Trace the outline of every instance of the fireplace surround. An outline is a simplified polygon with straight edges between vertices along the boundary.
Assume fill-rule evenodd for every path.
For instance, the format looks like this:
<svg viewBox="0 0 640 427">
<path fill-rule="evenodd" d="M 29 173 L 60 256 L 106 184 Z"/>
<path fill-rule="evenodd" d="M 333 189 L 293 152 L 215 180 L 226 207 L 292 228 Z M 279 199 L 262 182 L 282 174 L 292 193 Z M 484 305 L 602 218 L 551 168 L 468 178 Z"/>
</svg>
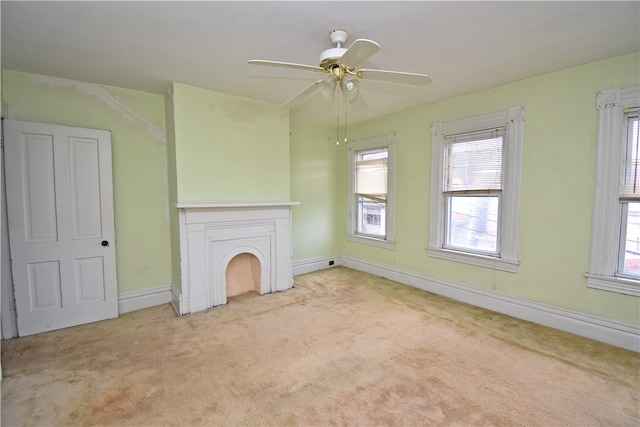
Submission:
<svg viewBox="0 0 640 427">
<path fill-rule="evenodd" d="M 213 201 L 209 202 L 188 202 L 178 203 L 180 231 L 181 277 L 181 292 L 174 296 L 174 306 L 180 315 L 201 311 L 227 303 L 226 279 L 227 267 L 233 258 L 242 254 L 251 254 L 258 260 L 260 273 L 259 293 L 263 294 L 286 290 L 292 288 L 291 208 L 300 202 L 282 201 Z"/>
</svg>

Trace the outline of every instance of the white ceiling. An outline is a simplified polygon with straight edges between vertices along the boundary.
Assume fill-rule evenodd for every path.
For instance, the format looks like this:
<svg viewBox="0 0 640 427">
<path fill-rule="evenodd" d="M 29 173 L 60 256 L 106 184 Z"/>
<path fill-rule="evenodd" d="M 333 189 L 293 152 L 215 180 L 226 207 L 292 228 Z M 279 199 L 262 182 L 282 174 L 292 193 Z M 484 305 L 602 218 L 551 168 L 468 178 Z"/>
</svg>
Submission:
<svg viewBox="0 0 640 427">
<path fill-rule="evenodd" d="M 281 104 L 320 76 L 313 72 L 247 64 L 248 59 L 264 59 L 317 65 L 320 52 L 332 46 L 327 34 L 333 29 L 346 29 L 350 34 L 347 46 L 359 37 L 377 41 L 383 48 L 360 67 L 430 74 L 433 80 L 430 86 L 417 87 L 363 80 L 360 88 L 369 106 L 364 112 L 349 111 L 349 122 L 366 120 L 538 75 L 603 59 L 640 51 L 640 2 L 594 1 L 541 2 L 379 1 L 231 1 L 55 2 L 1 1 L 2 68 L 109 85 L 163 94 L 171 81 Z M 291 110 L 293 116 L 311 118 L 326 123 L 335 122 L 335 105 L 315 96 Z"/>
</svg>

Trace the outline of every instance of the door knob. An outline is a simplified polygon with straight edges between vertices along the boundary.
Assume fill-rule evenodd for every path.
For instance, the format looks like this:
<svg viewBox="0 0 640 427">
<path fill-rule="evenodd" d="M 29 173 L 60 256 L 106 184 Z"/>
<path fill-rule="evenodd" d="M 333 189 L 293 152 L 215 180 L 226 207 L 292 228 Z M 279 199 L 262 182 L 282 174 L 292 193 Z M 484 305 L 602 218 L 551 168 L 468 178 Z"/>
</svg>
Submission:
<svg viewBox="0 0 640 427">
<path fill-rule="evenodd" d="M 103 247 L 107 247 L 109 244 L 109 242 L 105 240 L 104 239 L 101 243 L 101 244 Z"/>
</svg>

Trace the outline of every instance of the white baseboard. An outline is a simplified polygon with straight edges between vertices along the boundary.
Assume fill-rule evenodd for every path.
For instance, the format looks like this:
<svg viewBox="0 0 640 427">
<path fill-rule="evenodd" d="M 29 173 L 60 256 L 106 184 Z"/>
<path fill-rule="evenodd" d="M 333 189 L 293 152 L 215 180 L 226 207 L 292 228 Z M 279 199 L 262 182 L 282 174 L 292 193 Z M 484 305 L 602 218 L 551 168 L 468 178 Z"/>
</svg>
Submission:
<svg viewBox="0 0 640 427">
<path fill-rule="evenodd" d="M 310 273 L 316 271 L 339 265 L 340 264 L 341 255 L 329 255 L 327 256 L 317 257 L 293 262 L 292 267 L 292 275 L 295 276 L 302 274 Z M 334 261 L 333 265 L 328 264 L 332 261 Z"/>
<path fill-rule="evenodd" d="M 640 328 L 632 325 L 603 318 L 559 307 L 515 297 L 489 292 L 455 282 L 430 277 L 423 274 L 400 268 L 353 257 L 341 255 L 341 265 L 354 269 L 390 279 L 394 281 L 473 305 L 521 319 L 606 343 L 636 352 L 640 352 Z"/>
<path fill-rule="evenodd" d="M 163 304 L 172 302 L 172 298 L 171 285 L 167 285 L 143 290 L 124 293 L 120 294 L 118 298 L 118 305 L 120 314 L 139 310 Z"/>
</svg>

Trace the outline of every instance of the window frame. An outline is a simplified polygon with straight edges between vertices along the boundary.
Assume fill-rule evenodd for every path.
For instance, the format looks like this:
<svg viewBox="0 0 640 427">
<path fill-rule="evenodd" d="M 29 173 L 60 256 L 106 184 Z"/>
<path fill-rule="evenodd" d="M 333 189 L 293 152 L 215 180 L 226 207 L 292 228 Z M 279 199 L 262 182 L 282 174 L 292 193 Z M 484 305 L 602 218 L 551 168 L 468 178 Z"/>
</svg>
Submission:
<svg viewBox="0 0 640 427">
<path fill-rule="evenodd" d="M 443 166 L 443 194 L 445 198 L 445 229 L 443 245 L 443 249 L 450 249 L 455 251 L 476 253 L 480 255 L 495 256 L 500 252 L 498 234 L 500 218 L 499 207 L 501 205 L 503 180 L 501 175 L 503 160 L 502 151 L 506 137 L 506 125 L 482 130 L 478 132 L 474 131 L 460 134 L 445 136 L 443 150 L 444 159 Z M 482 199 L 496 199 L 496 230 L 494 250 L 458 245 L 452 240 L 456 235 L 455 230 L 454 209 L 454 202 L 472 198 L 478 202 Z M 471 157 L 477 161 L 471 162 L 482 168 L 491 168 L 495 166 L 495 156 L 486 157 L 484 153 L 476 150 L 497 149 L 498 145 L 487 146 L 487 144 L 499 140 L 499 151 L 500 179 L 496 181 L 495 176 L 491 178 L 485 177 L 480 179 L 476 172 L 470 170 L 474 167 L 469 161 Z M 479 162 L 478 155 L 482 156 Z"/>
<path fill-rule="evenodd" d="M 628 236 L 628 227 L 629 205 L 631 203 L 638 203 L 626 200 L 624 201 L 620 201 L 621 206 L 620 225 L 620 234 L 619 243 L 618 258 L 617 273 L 616 277 L 624 279 L 634 280 L 632 274 L 625 274 L 620 270 L 624 270 L 625 258 L 622 254 L 626 252 L 626 247 Z M 623 221 L 626 216 L 627 220 Z"/>
<path fill-rule="evenodd" d="M 517 253 L 518 245 L 519 210 L 523 133 L 525 114 L 525 106 L 516 106 L 502 111 L 446 122 L 433 123 L 431 127 L 431 171 L 429 221 L 429 234 L 427 248 L 428 255 L 437 258 L 515 273 L 519 265 Z M 452 249 L 445 247 L 446 227 L 446 197 L 443 191 L 443 178 L 445 135 L 477 132 L 490 128 L 506 127 L 502 158 L 502 188 L 499 212 L 498 240 L 497 244 L 498 252 L 496 256 Z"/>
<path fill-rule="evenodd" d="M 597 117 L 596 167 L 594 186 L 594 195 L 589 264 L 588 272 L 585 274 L 587 287 L 640 297 L 640 281 L 616 275 L 619 267 L 620 240 L 622 231 L 622 205 L 619 195 L 619 187 L 624 141 L 623 137 L 625 109 L 640 107 L 640 85 L 626 88 L 615 88 L 598 92 L 596 101 Z"/>
<path fill-rule="evenodd" d="M 391 133 L 387 135 L 363 140 L 349 141 L 347 147 L 348 188 L 347 193 L 347 228 L 346 239 L 351 242 L 365 244 L 387 249 L 393 249 L 395 245 L 395 176 L 396 151 L 395 133 Z M 386 149 L 388 153 L 387 192 L 387 197 L 385 211 L 385 237 L 377 237 L 373 235 L 357 234 L 358 208 L 358 198 L 355 192 L 356 170 L 356 153 L 376 149 Z"/>
</svg>

